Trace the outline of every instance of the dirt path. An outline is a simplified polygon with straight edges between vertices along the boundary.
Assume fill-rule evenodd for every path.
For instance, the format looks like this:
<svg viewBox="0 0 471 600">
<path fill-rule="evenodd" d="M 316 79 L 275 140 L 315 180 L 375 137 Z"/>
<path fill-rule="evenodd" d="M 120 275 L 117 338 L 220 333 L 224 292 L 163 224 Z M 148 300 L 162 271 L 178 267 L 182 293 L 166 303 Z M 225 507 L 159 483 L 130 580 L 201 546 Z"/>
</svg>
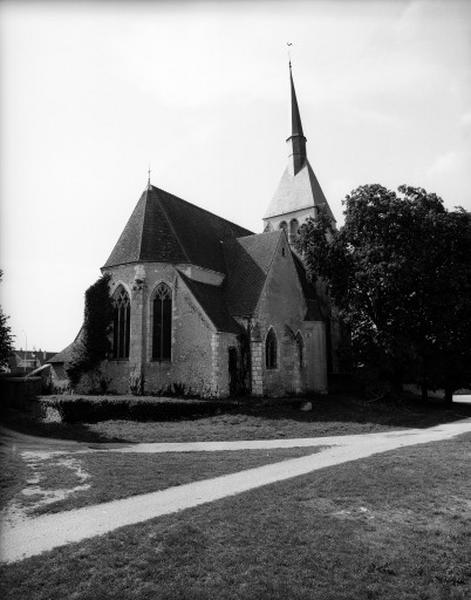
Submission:
<svg viewBox="0 0 471 600">
<path fill-rule="evenodd" d="M 1 562 L 13 562 L 73 542 L 104 534 L 123 526 L 139 523 L 156 517 L 192 507 L 317 470 L 407 446 L 449 439 L 459 434 L 471 432 L 471 419 L 442 425 L 431 428 L 357 435 L 288 440 L 265 440 L 245 442 L 213 442 L 193 444 L 139 444 L 126 448 L 108 448 L 114 452 L 154 452 L 232 450 L 327 445 L 332 446 L 313 455 L 288 460 L 223 476 L 150 493 L 56 514 L 49 514 L 14 526 L 3 524 L 1 533 L 0 558 Z M 80 452 L 85 450 L 76 448 Z"/>
</svg>

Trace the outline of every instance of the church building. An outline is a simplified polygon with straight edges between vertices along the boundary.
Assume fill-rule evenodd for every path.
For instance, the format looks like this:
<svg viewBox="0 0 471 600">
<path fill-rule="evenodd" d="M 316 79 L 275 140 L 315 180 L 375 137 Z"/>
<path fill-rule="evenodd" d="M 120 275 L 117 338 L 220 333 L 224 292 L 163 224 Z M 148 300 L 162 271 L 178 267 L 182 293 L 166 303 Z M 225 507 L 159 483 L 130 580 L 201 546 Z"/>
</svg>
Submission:
<svg viewBox="0 0 471 600">
<path fill-rule="evenodd" d="M 123 394 L 139 388 L 140 393 L 160 395 L 177 393 L 207 397 L 226 397 L 231 395 L 278 396 L 311 392 L 326 393 L 328 368 L 332 368 L 328 302 L 308 280 L 301 260 L 292 247 L 299 225 L 323 209 L 335 221 L 326 199 L 307 157 L 306 146 L 290 63 L 292 131 L 287 141 L 289 150 L 288 165 L 264 217 L 264 233 L 254 233 L 148 183 L 102 270 L 110 276 L 110 293 L 113 302 L 112 353 L 99 369 L 110 391 Z M 79 385 L 84 391 L 88 384 L 85 376 Z M 57 365 L 65 357 L 58 355 Z"/>
</svg>

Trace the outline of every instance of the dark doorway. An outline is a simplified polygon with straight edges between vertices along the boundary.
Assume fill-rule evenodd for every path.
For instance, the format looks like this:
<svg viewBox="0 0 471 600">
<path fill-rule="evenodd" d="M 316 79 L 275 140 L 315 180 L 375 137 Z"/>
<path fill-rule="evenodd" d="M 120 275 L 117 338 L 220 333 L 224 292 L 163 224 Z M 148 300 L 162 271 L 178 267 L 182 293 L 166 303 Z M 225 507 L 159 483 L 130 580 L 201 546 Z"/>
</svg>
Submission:
<svg viewBox="0 0 471 600">
<path fill-rule="evenodd" d="M 237 348 L 233 347 L 229 347 L 228 351 L 229 359 L 229 391 L 231 396 L 235 396 L 240 394 L 243 386 L 241 382 Z"/>
</svg>

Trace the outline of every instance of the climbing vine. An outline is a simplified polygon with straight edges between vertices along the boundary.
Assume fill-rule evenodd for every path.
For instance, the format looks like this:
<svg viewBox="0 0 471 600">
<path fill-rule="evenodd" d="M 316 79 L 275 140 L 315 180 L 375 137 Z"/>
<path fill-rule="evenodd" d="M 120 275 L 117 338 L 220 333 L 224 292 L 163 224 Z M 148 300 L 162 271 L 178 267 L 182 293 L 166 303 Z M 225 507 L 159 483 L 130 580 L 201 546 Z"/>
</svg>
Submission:
<svg viewBox="0 0 471 600">
<path fill-rule="evenodd" d="M 111 350 L 109 336 L 113 314 L 113 307 L 109 292 L 109 286 L 110 274 L 104 274 L 85 292 L 85 305 L 83 326 L 74 346 L 71 360 L 66 366 L 66 371 L 73 387 L 78 383 L 82 375 L 97 368 L 101 361 L 105 359 Z"/>
</svg>

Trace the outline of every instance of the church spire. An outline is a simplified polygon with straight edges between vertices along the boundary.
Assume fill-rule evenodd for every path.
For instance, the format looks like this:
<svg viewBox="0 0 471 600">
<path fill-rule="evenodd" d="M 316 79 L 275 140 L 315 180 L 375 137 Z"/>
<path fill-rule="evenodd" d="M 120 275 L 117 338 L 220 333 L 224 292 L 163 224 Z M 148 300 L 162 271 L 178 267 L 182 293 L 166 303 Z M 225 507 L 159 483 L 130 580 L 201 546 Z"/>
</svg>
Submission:
<svg viewBox="0 0 471 600">
<path fill-rule="evenodd" d="M 305 164 L 307 159 L 306 150 L 306 139 L 303 132 L 300 114 L 294 85 L 291 60 L 289 62 L 291 97 L 291 114 L 292 128 L 291 135 L 287 140 L 287 142 L 290 146 L 290 167 L 291 165 L 293 175 L 296 175 Z"/>
</svg>

